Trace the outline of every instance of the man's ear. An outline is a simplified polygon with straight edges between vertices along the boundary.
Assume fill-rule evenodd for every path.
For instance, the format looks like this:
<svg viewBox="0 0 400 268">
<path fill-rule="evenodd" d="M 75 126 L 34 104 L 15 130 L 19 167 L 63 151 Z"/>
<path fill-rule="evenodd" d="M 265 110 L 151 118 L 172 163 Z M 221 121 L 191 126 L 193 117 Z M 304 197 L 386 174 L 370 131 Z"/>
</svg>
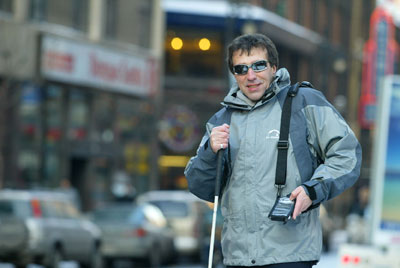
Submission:
<svg viewBox="0 0 400 268">
<path fill-rule="evenodd" d="M 276 75 L 277 68 L 276 65 L 274 65 L 270 67 L 273 69 L 273 74 Z"/>
</svg>

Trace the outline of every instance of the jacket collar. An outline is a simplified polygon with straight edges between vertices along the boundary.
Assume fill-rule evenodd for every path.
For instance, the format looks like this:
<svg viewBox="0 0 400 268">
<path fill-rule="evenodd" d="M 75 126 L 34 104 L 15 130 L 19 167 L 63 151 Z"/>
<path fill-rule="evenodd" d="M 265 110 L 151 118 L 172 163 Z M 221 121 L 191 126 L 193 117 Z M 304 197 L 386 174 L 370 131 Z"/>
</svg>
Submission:
<svg viewBox="0 0 400 268">
<path fill-rule="evenodd" d="M 258 101 L 254 102 L 247 98 L 240 90 L 236 83 L 233 85 L 221 104 L 227 107 L 229 107 L 244 110 L 250 110 L 264 104 L 265 103 L 279 92 L 284 88 L 290 84 L 290 77 L 289 73 L 286 68 L 282 68 L 277 71 L 275 76 L 272 82 L 269 87 L 265 92 L 262 98 Z"/>
</svg>

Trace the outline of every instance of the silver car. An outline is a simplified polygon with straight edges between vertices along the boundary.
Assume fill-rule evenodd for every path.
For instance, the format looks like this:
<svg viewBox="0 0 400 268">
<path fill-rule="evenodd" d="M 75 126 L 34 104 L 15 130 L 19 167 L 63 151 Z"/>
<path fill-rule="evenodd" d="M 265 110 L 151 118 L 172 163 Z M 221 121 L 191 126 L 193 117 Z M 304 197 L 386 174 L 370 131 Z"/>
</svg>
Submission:
<svg viewBox="0 0 400 268">
<path fill-rule="evenodd" d="M 137 203 L 148 202 L 160 208 L 174 232 L 174 245 L 178 255 L 182 257 L 191 257 L 197 260 L 201 259 L 204 249 L 204 237 L 206 233 L 203 222 L 205 213 L 210 210 L 205 201 L 201 200 L 189 192 L 182 190 L 161 190 L 157 191 L 151 191 L 141 194 L 137 199 Z"/>
<path fill-rule="evenodd" d="M 138 205 L 129 202 L 112 204 L 105 207 L 97 209 L 90 213 L 89 216 L 101 229 L 102 233 L 102 253 L 107 268 L 112 267 L 114 260 L 123 259 L 135 261 L 145 261 L 144 267 L 160 267 L 162 263 L 170 261 L 174 258 L 173 235 L 172 231 L 167 226 L 167 222 L 161 211 L 156 207 L 150 204 L 144 204 Z"/>
<path fill-rule="evenodd" d="M 102 257 L 100 253 L 100 240 L 101 236 L 100 229 L 90 221 L 82 217 L 70 196 L 66 193 L 47 191 L 0 190 L 0 262 L 11 262 L 17 267 L 25 267 L 30 263 L 40 264 L 52 268 L 57 268 L 62 260 L 70 260 L 77 261 L 81 267 L 98 268 L 102 267 Z"/>
</svg>

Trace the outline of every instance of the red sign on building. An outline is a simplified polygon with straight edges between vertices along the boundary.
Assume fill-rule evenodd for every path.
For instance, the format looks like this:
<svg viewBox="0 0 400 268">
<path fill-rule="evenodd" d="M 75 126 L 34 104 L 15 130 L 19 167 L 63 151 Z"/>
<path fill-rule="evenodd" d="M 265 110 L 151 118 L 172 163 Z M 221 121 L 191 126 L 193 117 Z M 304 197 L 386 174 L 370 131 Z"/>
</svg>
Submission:
<svg viewBox="0 0 400 268">
<path fill-rule="evenodd" d="M 393 74 L 395 62 L 398 46 L 395 40 L 395 28 L 392 17 L 389 13 L 382 8 L 377 7 L 372 14 L 370 22 L 370 37 L 364 47 L 362 78 L 362 85 L 359 109 L 359 120 L 362 128 L 369 129 L 373 127 L 376 115 L 376 104 L 379 91 L 383 87 L 382 82 L 385 75 Z"/>
</svg>

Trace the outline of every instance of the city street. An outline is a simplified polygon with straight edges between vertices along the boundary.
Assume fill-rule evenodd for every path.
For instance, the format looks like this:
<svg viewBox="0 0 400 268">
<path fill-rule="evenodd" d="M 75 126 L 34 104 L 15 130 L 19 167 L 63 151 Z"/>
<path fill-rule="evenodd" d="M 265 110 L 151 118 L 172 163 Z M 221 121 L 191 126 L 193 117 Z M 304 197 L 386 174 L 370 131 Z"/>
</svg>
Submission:
<svg viewBox="0 0 400 268">
<path fill-rule="evenodd" d="M 338 259 L 337 258 L 337 254 L 334 252 L 330 253 L 327 253 L 323 254 L 319 263 L 317 264 L 316 268 L 334 268 L 338 266 L 337 263 Z M 199 264 L 193 264 L 183 263 L 181 264 L 176 264 L 163 267 L 166 268 L 203 268 L 205 267 Z M 61 267 L 62 268 L 78 268 L 78 265 L 74 262 L 64 262 Z M 134 266 L 132 267 L 129 263 L 125 262 L 120 262 L 117 267 L 120 268 L 143 268 L 140 266 Z M 14 268 L 13 265 L 9 264 L 0 263 L 0 268 Z M 42 266 L 36 265 L 30 265 L 26 268 L 42 268 Z M 223 267 L 219 267 L 217 268 L 221 268 Z"/>
</svg>

